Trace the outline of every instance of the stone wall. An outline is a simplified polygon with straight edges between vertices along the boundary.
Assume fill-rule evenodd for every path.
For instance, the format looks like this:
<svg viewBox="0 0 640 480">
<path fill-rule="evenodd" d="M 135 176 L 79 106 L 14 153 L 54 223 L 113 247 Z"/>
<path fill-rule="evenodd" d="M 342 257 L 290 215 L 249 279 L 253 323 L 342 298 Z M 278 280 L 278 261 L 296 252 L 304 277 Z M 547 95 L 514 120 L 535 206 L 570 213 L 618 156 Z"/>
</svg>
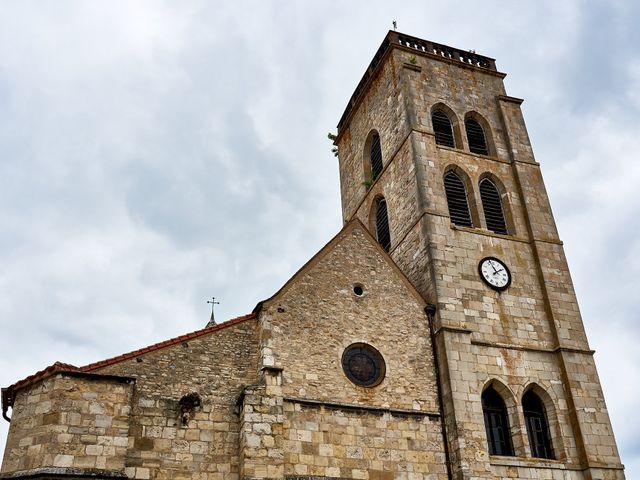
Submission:
<svg viewBox="0 0 640 480">
<path fill-rule="evenodd" d="M 33 470 L 71 469 L 89 471 L 97 469 L 122 472 L 125 466 L 125 456 L 129 440 L 129 425 L 131 410 L 132 393 L 134 388 L 133 380 L 72 373 L 58 373 L 19 391 L 14 402 L 13 413 L 2 468 L 2 473 Z"/>
<path fill-rule="evenodd" d="M 269 368 L 264 370 L 263 380 L 260 385 L 251 386 L 246 389 L 240 402 L 241 416 L 240 433 L 240 478 L 247 479 L 263 478 L 276 479 L 283 478 L 285 459 L 285 438 L 283 434 L 283 424 L 285 420 L 282 393 L 282 378 L 280 369 Z"/>
<path fill-rule="evenodd" d="M 372 480 L 416 479 L 446 479 L 446 464 L 441 442 L 442 436 L 439 416 L 427 416 L 419 412 L 396 412 L 346 408 L 339 405 L 306 404 L 294 401 L 285 401 L 284 408 L 286 416 L 284 424 L 285 452 L 285 475 L 333 477 Z"/>
<path fill-rule="evenodd" d="M 319 476 L 374 479 L 389 478 L 446 479 L 446 467 L 434 363 L 424 302 L 358 222 L 352 222 L 271 299 L 264 303 L 260 316 L 260 324 L 263 330 L 262 359 L 267 370 L 266 385 L 259 395 L 255 392 L 244 400 L 246 444 L 253 446 L 244 462 L 250 466 L 249 476 L 258 472 L 274 479 L 284 472 L 284 476 Z M 360 342 L 374 346 L 382 355 L 386 364 L 386 374 L 381 384 L 370 388 L 357 386 L 348 379 L 342 369 L 341 358 L 346 346 Z M 354 285 L 362 286 L 364 294 L 360 297 L 353 292 Z"/>
<path fill-rule="evenodd" d="M 270 333 L 262 345 L 263 357 L 268 357 L 268 365 L 283 369 L 283 396 L 431 412 L 438 412 L 438 404 L 435 371 L 424 302 L 392 263 L 385 259 L 382 250 L 356 222 L 344 230 L 273 298 L 266 302 L 260 316 L 261 328 Z M 370 344 L 382 354 L 386 363 L 386 376 L 381 384 L 373 388 L 357 387 L 344 375 L 341 364 L 341 357 L 346 347 L 359 342 Z M 354 294 L 354 284 L 363 287 L 362 297 Z"/>
<path fill-rule="evenodd" d="M 416 411 L 404 411 L 322 401 L 297 399 L 282 396 L 281 379 L 283 374 L 277 369 L 269 369 L 265 376 L 265 384 L 247 390 L 242 402 L 243 416 L 241 431 L 241 478 L 343 478 L 373 480 L 387 480 L 409 478 L 419 480 L 446 479 L 446 460 L 442 445 L 442 433 L 439 415 Z"/>
<path fill-rule="evenodd" d="M 131 376 L 137 378 L 131 418 L 130 439 L 126 459 L 125 472 L 129 478 L 146 479 L 210 479 L 239 478 L 238 461 L 240 425 L 236 402 L 246 385 L 258 383 L 257 364 L 256 320 L 251 319 L 178 344 L 163 348 L 99 369 L 103 373 Z M 197 392 L 201 399 L 201 405 L 188 414 L 187 422 L 183 422 L 179 402 L 183 395 Z"/>
<path fill-rule="evenodd" d="M 404 142 L 410 131 L 408 120 L 404 113 L 403 96 L 399 83 L 398 66 L 393 57 L 381 66 L 372 81 L 366 96 L 354 112 L 350 122 L 340 134 L 338 142 L 339 153 L 341 190 L 343 217 L 346 223 L 352 217 L 366 191 L 363 182 L 369 180 L 365 174 L 365 159 L 368 159 L 368 152 L 365 152 L 365 143 L 370 131 L 375 130 L 380 134 L 383 162 L 385 166 Z"/>
</svg>

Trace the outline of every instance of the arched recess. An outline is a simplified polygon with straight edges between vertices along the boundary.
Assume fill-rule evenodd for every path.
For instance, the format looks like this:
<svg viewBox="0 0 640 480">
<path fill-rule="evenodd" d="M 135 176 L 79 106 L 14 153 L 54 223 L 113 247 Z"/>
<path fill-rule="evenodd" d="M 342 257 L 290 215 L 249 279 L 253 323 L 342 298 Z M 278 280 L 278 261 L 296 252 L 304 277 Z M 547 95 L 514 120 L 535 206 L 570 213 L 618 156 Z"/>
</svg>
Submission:
<svg viewBox="0 0 640 480">
<path fill-rule="evenodd" d="M 370 230 L 385 251 L 389 252 L 391 244 L 391 239 L 388 214 L 388 209 L 386 199 L 381 195 L 374 197 L 370 212 Z"/>
<path fill-rule="evenodd" d="M 486 228 L 496 233 L 507 235 L 515 235 L 515 226 L 508 195 L 503 183 L 492 173 L 486 172 L 479 177 L 478 186 Z"/>
<path fill-rule="evenodd" d="M 490 455 L 511 456 L 515 456 L 514 441 L 518 436 L 513 434 L 519 430 L 519 426 L 515 415 L 516 411 L 515 398 L 510 390 L 503 384 L 497 380 L 492 379 L 483 387 L 481 398 L 483 417 L 485 428 L 487 443 L 487 447 Z"/>
<path fill-rule="evenodd" d="M 363 154 L 364 182 L 369 185 L 376 181 L 380 175 L 384 166 L 383 162 L 380 136 L 377 130 L 372 129 L 369 133 L 365 142 Z"/>
<path fill-rule="evenodd" d="M 480 225 L 477 205 L 474 193 L 473 184 L 465 171 L 457 165 L 449 165 L 444 169 L 443 180 L 446 199 L 450 217 L 453 224 L 460 226 L 471 227 L 475 227 Z"/>
<path fill-rule="evenodd" d="M 466 135 L 470 152 L 483 155 L 492 156 L 496 156 L 495 144 L 494 144 L 492 131 L 489 124 L 482 115 L 475 111 L 471 111 L 466 114 L 464 119 Z"/>
<path fill-rule="evenodd" d="M 536 383 L 531 383 L 524 389 L 521 401 L 527 434 L 527 439 L 529 447 L 529 451 L 532 457 L 552 459 L 562 459 L 565 457 L 564 452 L 564 445 L 562 431 L 555 403 L 548 391 Z M 536 398 L 541 402 L 542 412 L 537 412 L 539 415 L 530 415 L 532 408 L 530 401 Z M 544 443 L 544 435 L 548 435 L 548 447 L 545 449 L 536 448 L 535 443 Z M 537 427 L 538 432 L 532 432 L 532 426 L 535 427 L 532 423 L 538 423 Z M 538 441 L 536 442 L 531 438 L 534 433 L 538 433 Z M 531 418 L 537 416 L 537 421 Z"/>
<path fill-rule="evenodd" d="M 437 145 L 445 146 L 453 148 L 462 148 L 463 144 L 459 119 L 453 110 L 443 103 L 436 103 L 431 109 L 430 117 Z"/>
</svg>

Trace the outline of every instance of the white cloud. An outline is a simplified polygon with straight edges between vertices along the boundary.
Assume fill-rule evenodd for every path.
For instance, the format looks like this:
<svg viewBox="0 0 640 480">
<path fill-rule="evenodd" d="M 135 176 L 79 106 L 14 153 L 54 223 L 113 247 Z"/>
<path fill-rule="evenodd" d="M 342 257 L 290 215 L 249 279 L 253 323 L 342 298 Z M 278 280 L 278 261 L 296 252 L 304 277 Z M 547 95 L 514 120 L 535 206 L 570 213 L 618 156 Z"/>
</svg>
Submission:
<svg viewBox="0 0 640 480">
<path fill-rule="evenodd" d="M 640 110 L 640 58 L 635 58 L 629 62 L 628 68 L 628 72 L 630 79 L 629 85 L 626 94 L 629 98 L 633 106 L 636 110 Z"/>
</svg>

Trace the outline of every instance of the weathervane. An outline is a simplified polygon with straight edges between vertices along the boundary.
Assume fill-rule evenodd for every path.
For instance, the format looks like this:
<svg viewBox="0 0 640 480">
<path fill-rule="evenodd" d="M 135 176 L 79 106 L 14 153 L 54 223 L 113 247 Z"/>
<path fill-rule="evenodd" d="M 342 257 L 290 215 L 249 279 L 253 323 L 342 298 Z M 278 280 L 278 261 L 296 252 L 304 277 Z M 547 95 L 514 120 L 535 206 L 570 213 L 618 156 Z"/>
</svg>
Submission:
<svg viewBox="0 0 640 480">
<path fill-rule="evenodd" d="M 397 21 L 395 20 L 392 21 L 393 26 L 393 30 L 396 31 L 397 29 Z"/>
<path fill-rule="evenodd" d="M 220 302 L 216 301 L 214 296 L 213 298 L 212 296 L 212 300 L 205 302 L 212 305 L 212 308 L 210 320 L 208 324 L 210 327 L 210 325 L 214 325 L 216 324 L 214 314 L 214 308 L 216 304 L 220 304 Z"/>
</svg>

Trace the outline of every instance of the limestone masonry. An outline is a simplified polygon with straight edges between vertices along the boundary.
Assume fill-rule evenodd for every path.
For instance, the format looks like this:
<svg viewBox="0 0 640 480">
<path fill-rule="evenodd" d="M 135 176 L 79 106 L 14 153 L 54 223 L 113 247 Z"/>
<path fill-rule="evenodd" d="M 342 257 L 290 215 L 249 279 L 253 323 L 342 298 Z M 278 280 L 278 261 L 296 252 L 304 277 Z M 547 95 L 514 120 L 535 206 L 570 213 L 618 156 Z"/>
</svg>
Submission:
<svg viewBox="0 0 640 480">
<path fill-rule="evenodd" d="M 236 479 L 325 479 L 414 480 L 483 479 L 613 480 L 625 479 L 596 369 L 538 164 L 534 157 L 520 108 L 522 100 L 505 95 L 503 77 L 490 58 L 390 31 L 357 87 L 339 123 L 337 136 L 344 228 L 272 297 L 258 304 L 251 314 L 136 351 L 79 368 L 59 362 L 2 390 L 2 416 L 11 421 L 0 478 Z"/>
</svg>

